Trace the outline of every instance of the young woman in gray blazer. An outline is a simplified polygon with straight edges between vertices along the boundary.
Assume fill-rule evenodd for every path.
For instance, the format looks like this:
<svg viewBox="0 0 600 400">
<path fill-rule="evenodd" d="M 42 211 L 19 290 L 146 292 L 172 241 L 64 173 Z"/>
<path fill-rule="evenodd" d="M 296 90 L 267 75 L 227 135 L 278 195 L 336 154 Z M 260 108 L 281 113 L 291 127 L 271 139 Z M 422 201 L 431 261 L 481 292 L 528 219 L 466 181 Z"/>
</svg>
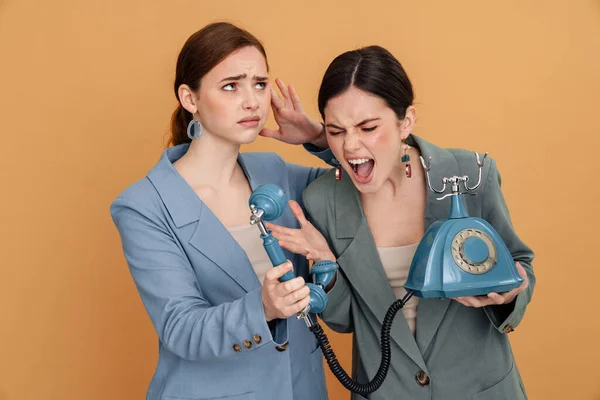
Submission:
<svg viewBox="0 0 600 400">
<path fill-rule="evenodd" d="M 324 76 L 318 96 L 319 110 L 325 122 L 328 143 L 341 167 L 313 181 L 304 194 L 304 203 L 310 222 L 306 220 L 299 205 L 292 203 L 291 207 L 301 226 L 300 230 L 268 225 L 283 247 L 316 261 L 336 260 L 340 268 L 328 291 L 329 305 L 320 317 L 336 332 L 353 333 L 353 377 L 365 384 L 376 374 L 381 359 L 380 332 L 384 315 L 391 304 L 406 293 L 403 287 L 416 246 L 432 222 L 448 217 L 449 201 L 437 201 L 435 193 L 427 189 L 424 169 L 418 161 L 419 157 L 432 158 L 431 182 L 440 182 L 442 176 L 463 175 L 476 177 L 478 172 L 474 152 L 457 149 L 443 149 L 411 134 L 416 118 L 411 84 L 399 61 L 381 47 L 372 46 L 341 54 L 331 63 Z M 464 196 L 469 215 L 486 219 L 498 232 L 507 245 L 524 280 L 521 286 L 507 293 L 492 293 L 484 297 L 466 297 L 449 300 L 412 298 L 392 324 L 391 365 L 386 381 L 369 399 L 454 400 L 523 399 L 527 396 L 512 353 L 507 334 L 517 327 L 532 296 L 535 280 L 531 263 L 535 255 L 516 235 L 500 187 L 500 175 L 493 160 L 487 159 L 483 169 L 482 183 L 475 196 Z"/>
<path fill-rule="evenodd" d="M 286 252 L 298 277 L 282 284 L 277 279 L 292 268 L 289 262 L 273 268 L 262 245 L 257 227 L 249 225 L 250 212 L 248 202 L 252 190 L 265 183 L 280 185 L 288 198 L 299 200 L 306 186 L 325 171 L 286 163 L 274 153 L 240 153 L 240 146 L 254 141 L 265 125 L 272 100 L 276 118 L 292 118 L 296 125 L 286 129 L 278 139 L 323 145 L 322 126 L 297 111 L 299 105 L 293 90 L 280 83 L 285 102 L 269 86 L 265 49 L 249 32 L 224 22 L 209 25 L 191 36 L 181 50 L 177 63 L 174 89 L 179 105 L 173 115 L 171 145 L 148 174 L 121 193 L 111 206 L 111 214 L 120 234 L 124 253 L 137 288 L 158 335 L 158 363 L 147 392 L 147 399 L 326 400 L 327 396 L 321 352 L 313 335 L 294 315 L 308 304 L 309 292 L 304 282 L 308 274 L 307 259 Z M 292 227 L 298 225 L 289 209 L 277 222 Z"/>
</svg>

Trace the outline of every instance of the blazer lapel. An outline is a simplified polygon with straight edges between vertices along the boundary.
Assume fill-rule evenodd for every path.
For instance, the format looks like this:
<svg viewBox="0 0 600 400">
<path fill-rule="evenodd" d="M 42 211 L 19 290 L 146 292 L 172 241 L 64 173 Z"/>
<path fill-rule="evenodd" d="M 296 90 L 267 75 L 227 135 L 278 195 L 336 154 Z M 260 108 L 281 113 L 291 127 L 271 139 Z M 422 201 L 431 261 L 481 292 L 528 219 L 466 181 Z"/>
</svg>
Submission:
<svg viewBox="0 0 600 400">
<path fill-rule="evenodd" d="M 176 227 L 181 228 L 197 221 L 197 223 L 189 238 L 182 237 L 187 231 L 182 229 L 178 231 L 178 236 L 183 243 L 187 238 L 190 244 L 224 271 L 247 292 L 251 291 L 259 287 L 260 283 L 244 251 L 231 235 L 227 229 L 206 205 L 202 201 L 191 187 L 181 176 L 172 164 L 187 152 L 189 145 L 181 145 L 166 149 L 158 164 L 149 172 L 148 177 L 159 194 Z M 253 181 L 249 178 L 251 185 Z"/>
<path fill-rule="evenodd" d="M 245 252 L 234 239 L 226 228 L 211 211 L 210 209 L 203 204 L 202 211 L 194 232 L 190 238 L 189 243 L 218 266 L 234 280 L 248 293 L 261 285 L 249 261 Z M 259 235 L 258 228 L 256 234 Z"/>
<path fill-rule="evenodd" d="M 419 299 L 416 326 L 416 341 L 422 353 L 426 351 L 437 331 L 451 302 L 449 299 Z M 422 156 L 427 163 L 431 156 L 431 167 L 430 172 L 431 184 L 437 191 L 442 188 L 442 178 L 459 174 L 458 167 L 455 157 L 449 152 L 411 134 L 407 140 L 408 144 L 418 147 Z M 425 215 L 425 230 L 436 220 L 447 219 L 450 208 L 450 199 L 436 200 L 443 195 L 432 192 L 428 186 L 427 191 L 427 201 Z M 414 160 L 420 164 L 421 160 Z"/>
<path fill-rule="evenodd" d="M 362 210 L 359 194 L 348 176 L 343 172 L 344 176 L 341 181 L 336 181 L 335 203 L 336 223 L 336 238 L 341 239 L 353 239 L 345 249 L 338 249 L 341 253 L 338 262 L 345 274 L 360 297 L 381 324 L 389 307 L 396 299 L 385 273 L 378 254 L 375 243 Z M 399 312 L 392 325 L 391 337 L 414 362 L 422 369 L 426 369 L 425 362 L 406 321 Z M 348 243 L 342 240 L 338 243 Z"/>
</svg>

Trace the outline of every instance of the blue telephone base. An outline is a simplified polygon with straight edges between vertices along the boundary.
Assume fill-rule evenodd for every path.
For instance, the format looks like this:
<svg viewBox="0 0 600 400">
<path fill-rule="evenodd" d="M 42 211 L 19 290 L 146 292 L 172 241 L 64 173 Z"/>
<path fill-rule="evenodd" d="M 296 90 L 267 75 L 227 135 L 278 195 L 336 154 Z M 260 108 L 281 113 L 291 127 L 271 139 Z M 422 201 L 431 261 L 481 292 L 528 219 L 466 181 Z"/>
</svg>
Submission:
<svg viewBox="0 0 600 400">
<path fill-rule="evenodd" d="M 432 224 L 419 244 L 412 262 L 405 288 L 413 292 L 415 296 L 422 298 L 453 298 L 465 296 L 484 296 L 491 292 L 503 293 L 518 287 L 523 281 L 517 270 L 513 259 L 508 249 L 498 234 L 486 220 L 473 217 L 460 218 L 437 221 Z M 476 261 L 469 261 L 469 257 Z"/>
</svg>

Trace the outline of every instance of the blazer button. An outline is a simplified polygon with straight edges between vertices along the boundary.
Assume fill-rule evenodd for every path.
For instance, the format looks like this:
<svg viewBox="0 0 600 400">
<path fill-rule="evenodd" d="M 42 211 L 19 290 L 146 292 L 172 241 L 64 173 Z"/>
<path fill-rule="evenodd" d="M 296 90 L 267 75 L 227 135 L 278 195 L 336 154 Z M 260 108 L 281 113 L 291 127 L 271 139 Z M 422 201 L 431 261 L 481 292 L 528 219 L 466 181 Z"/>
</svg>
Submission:
<svg viewBox="0 0 600 400">
<path fill-rule="evenodd" d="M 253 339 L 254 343 L 259 344 L 261 343 L 262 339 L 262 337 L 260 335 L 256 334 L 253 337 Z"/>
<path fill-rule="evenodd" d="M 249 340 L 245 340 L 244 342 L 244 346 L 246 349 L 250 349 L 252 345 L 252 342 Z"/>
<path fill-rule="evenodd" d="M 506 326 L 505 324 L 504 331 L 506 334 L 510 333 L 514 331 L 514 328 L 509 324 L 507 324 Z"/>
<path fill-rule="evenodd" d="M 241 352 L 241 346 L 238 344 L 234 344 L 233 346 L 233 350 L 237 352 Z"/>
<path fill-rule="evenodd" d="M 430 383 L 430 379 L 428 375 L 423 371 L 419 371 L 416 375 L 415 378 L 417 382 L 420 386 L 426 386 Z"/>
<path fill-rule="evenodd" d="M 286 341 L 285 343 L 279 346 L 276 346 L 276 349 L 281 352 L 286 351 L 289 345 L 289 341 Z"/>
</svg>

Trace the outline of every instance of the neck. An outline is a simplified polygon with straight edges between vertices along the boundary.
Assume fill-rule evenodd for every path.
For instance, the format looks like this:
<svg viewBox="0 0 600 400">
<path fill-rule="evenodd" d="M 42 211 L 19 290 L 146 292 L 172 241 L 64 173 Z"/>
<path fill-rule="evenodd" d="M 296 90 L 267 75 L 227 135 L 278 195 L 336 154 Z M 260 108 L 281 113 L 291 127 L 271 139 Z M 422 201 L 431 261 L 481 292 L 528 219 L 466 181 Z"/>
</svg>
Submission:
<svg viewBox="0 0 600 400">
<path fill-rule="evenodd" d="M 240 149 L 240 145 L 226 141 L 205 131 L 200 139 L 192 141 L 186 154 L 182 157 L 174 164 L 176 168 L 192 187 L 207 186 L 217 190 L 221 188 L 229 186 L 234 178 L 238 167 L 237 160 Z"/>
<path fill-rule="evenodd" d="M 372 193 L 361 193 L 361 198 L 365 201 L 371 202 L 386 201 L 393 201 L 406 195 L 405 187 L 409 178 L 406 177 L 404 163 L 400 163 L 394 167 L 389 176 L 378 190 Z"/>
<path fill-rule="evenodd" d="M 423 190 L 425 185 L 424 176 L 424 172 L 420 163 L 419 158 L 421 154 L 417 148 L 413 147 L 410 153 L 410 162 L 412 169 L 412 175 L 410 179 L 406 175 L 406 167 L 404 162 L 402 162 L 398 156 L 398 161 L 378 191 L 371 193 L 361 194 L 362 201 L 376 202 L 383 201 L 389 202 L 390 201 L 400 200 L 407 197 L 415 190 Z"/>
</svg>

